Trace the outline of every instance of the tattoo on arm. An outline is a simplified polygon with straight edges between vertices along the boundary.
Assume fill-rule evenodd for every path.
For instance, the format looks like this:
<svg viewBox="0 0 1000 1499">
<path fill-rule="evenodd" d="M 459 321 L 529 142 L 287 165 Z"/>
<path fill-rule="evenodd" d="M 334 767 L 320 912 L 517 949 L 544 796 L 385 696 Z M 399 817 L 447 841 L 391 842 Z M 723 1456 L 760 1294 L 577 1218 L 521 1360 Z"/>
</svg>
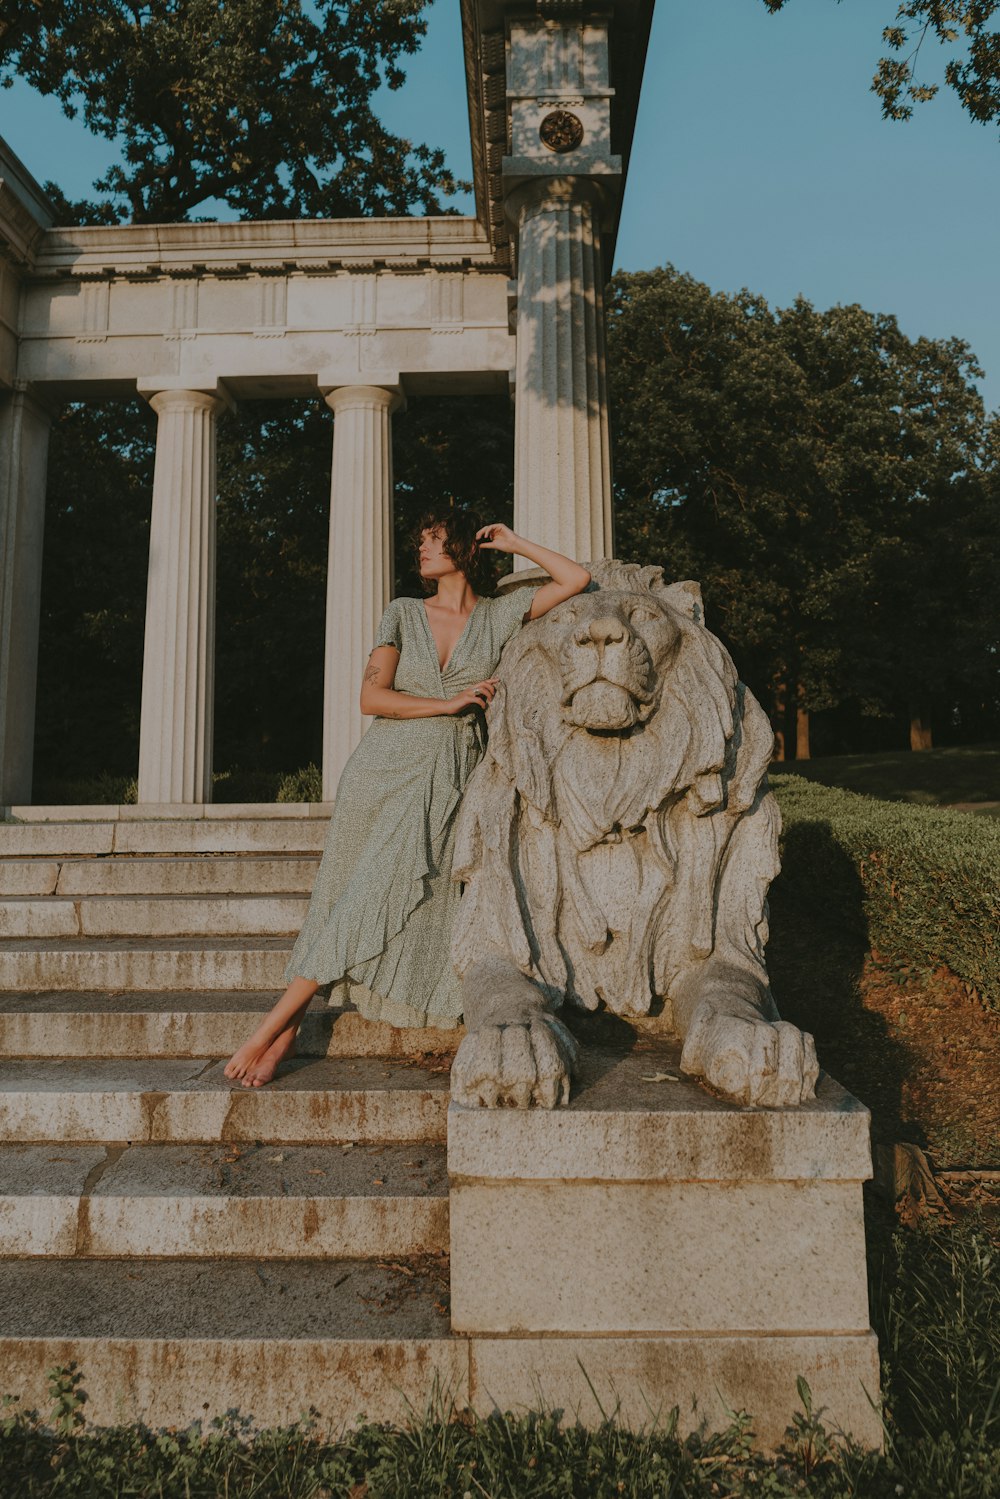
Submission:
<svg viewBox="0 0 1000 1499">
<path fill-rule="evenodd" d="M 370 665 L 364 675 L 364 683 L 372 685 L 377 685 L 380 678 L 380 668 L 376 665 Z"/>
</svg>

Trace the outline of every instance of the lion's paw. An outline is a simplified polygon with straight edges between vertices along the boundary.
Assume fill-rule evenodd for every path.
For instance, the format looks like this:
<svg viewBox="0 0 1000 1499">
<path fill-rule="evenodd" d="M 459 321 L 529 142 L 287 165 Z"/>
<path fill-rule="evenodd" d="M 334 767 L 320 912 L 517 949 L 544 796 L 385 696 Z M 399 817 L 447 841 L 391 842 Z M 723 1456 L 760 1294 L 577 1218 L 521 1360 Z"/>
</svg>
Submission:
<svg viewBox="0 0 1000 1499">
<path fill-rule="evenodd" d="M 704 1017 L 696 1017 L 685 1042 L 680 1064 L 682 1071 L 703 1077 L 708 1084 L 739 1104 L 772 1107 L 793 1107 L 814 1097 L 819 1070 L 813 1038 L 788 1022 L 752 1019 L 716 1012 Z"/>
<path fill-rule="evenodd" d="M 548 1109 L 568 1103 L 571 1078 L 576 1068 L 579 1048 L 574 1037 L 556 1017 L 548 1013 L 523 1021 L 488 1025 L 467 1034 L 460 1045 L 451 1069 L 451 1095 L 454 1102 L 469 1106 L 528 1108 L 534 1104 Z"/>
</svg>

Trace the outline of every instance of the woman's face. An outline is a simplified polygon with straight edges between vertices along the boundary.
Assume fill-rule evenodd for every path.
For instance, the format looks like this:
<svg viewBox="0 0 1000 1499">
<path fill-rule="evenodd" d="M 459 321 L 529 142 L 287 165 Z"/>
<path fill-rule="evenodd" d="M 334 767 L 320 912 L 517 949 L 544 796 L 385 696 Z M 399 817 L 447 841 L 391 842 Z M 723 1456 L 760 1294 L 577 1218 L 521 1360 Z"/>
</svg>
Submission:
<svg viewBox="0 0 1000 1499">
<path fill-rule="evenodd" d="M 418 551 L 419 563 L 419 576 L 426 579 L 434 579 L 457 570 L 454 562 L 444 549 L 445 533 L 440 527 L 434 530 L 422 532 Z"/>
</svg>

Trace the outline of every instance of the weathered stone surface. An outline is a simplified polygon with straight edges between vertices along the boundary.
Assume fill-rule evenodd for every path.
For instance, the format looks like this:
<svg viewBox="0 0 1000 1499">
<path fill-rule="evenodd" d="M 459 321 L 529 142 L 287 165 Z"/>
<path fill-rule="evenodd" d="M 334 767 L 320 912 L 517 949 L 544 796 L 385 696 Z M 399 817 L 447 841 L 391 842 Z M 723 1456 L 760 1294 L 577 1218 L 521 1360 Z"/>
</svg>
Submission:
<svg viewBox="0 0 1000 1499">
<path fill-rule="evenodd" d="M 224 1078 L 222 1061 L 7 1061 L 0 1066 L 0 1141 L 227 1141 L 350 1142 L 436 1141 L 445 1137 L 447 1078 L 418 1066 L 355 1058 L 342 1061 L 294 1061 L 265 1089 L 247 1089 Z"/>
<path fill-rule="evenodd" d="M 452 1313 L 456 1331 L 482 1333 L 705 1333 L 868 1332 L 869 1322 L 861 1184 L 820 1182 L 598 1184 L 576 1181 L 497 1185 L 453 1184 L 451 1198 L 453 1244 Z"/>
<path fill-rule="evenodd" d="M 190 820 L 175 818 L 153 821 L 137 817 L 133 822 L 125 819 L 115 825 L 114 852 L 119 853 L 216 853 L 239 852 L 264 853 L 272 852 L 289 853 L 322 851 L 325 839 L 327 819 L 278 816 L 255 818 L 230 817 L 226 808 L 226 816 Z"/>
<path fill-rule="evenodd" d="M 453 933 L 452 959 L 465 984 L 466 1036 L 452 1071 L 453 1097 L 462 1104 L 564 1104 L 572 1053 L 552 1057 L 538 1007 L 594 1009 L 602 1002 L 619 1016 L 644 1015 L 662 1000 L 684 1045 L 681 1065 L 739 1103 L 793 1107 L 813 1096 L 818 1070 L 812 1039 L 777 1018 L 764 964 L 767 886 L 778 870 L 779 812 L 765 780 L 774 740 L 766 715 L 740 682 L 728 653 L 706 627 L 697 583 L 665 584 L 661 569 L 600 559 L 591 563 L 591 588 L 524 626 L 503 651 L 498 689 L 488 710 L 489 748 L 468 785 L 458 816 L 453 874 L 466 885 Z"/>
<path fill-rule="evenodd" d="M 46 1369 L 75 1360 L 83 1370 L 87 1420 L 94 1426 L 141 1419 L 155 1426 L 207 1420 L 235 1405 L 261 1425 L 292 1421 L 313 1405 L 334 1428 L 363 1420 L 402 1420 L 407 1398 L 423 1410 L 436 1372 L 446 1390 L 467 1388 L 468 1352 L 462 1342 L 449 1338 L 440 1269 L 434 1261 L 414 1265 L 409 1272 L 356 1260 L 248 1261 L 45 1260 L 0 1262 L 0 1354 L 4 1391 L 21 1395 L 21 1405 L 48 1410 Z"/>
<path fill-rule="evenodd" d="M 528 1111 L 475 1109 L 453 1104 L 449 1112 L 449 1168 L 453 1181 L 478 1180 L 517 1182 L 573 1180 L 613 1182 L 731 1181 L 861 1181 L 870 1178 L 869 1110 L 824 1073 L 815 1098 L 796 1110 L 745 1109 L 712 1095 L 679 1072 L 680 1043 L 649 1039 L 629 1054 L 584 1047 L 578 1086 L 568 1106 L 551 1115 Z"/>
<path fill-rule="evenodd" d="M 90 1174 L 104 1159 L 107 1151 L 100 1145 L 0 1145 L 0 1255 L 72 1255 L 76 1248 L 79 1199 Z"/>
<path fill-rule="evenodd" d="M 79 919 L 77 909 L 73 902 L 56 899 L 37 899 L 20 896 L 7 896 L 0 907 L 0 938 L 78 936 L 79 932 Z"/>
<path fill-rule="evenodd" d="M 0 1057 L 189 1057 L 216 1058 L 231 1055 L 275 1002 L 275 991 L 79 992 L 58 991 L 0 993 Z M 390 1057 L 419 1059 L 452 1055 L 465 1029 L 401 1028 L 365 1020 L 355 1011 L 332 1008 L 317 997 L 305 1015 L 295 1046 L 300 1057 Z"/>
<path fill-rule="evenodd" d="M 135 938 L 89 938 L 75 946 L 65 939 L 15 939 L 0 942 L 0 989 L 31 991 L 74 988 L 78 990 L 126 990 L 259 989 L 265 986 L 283 991 L 283 971 L 292 945 L 292 937 L 184 938 L 154 940 Z"/>
<path fill-rule="evenodd" d="M 878 1401 L 879 1373 L 877 1340 L 871 1332 L 845 1336 L 806 1336 L 630 1337 L 472 1338 L 469 1404 L 480 1413 L 534 1406 L 538 1400 L 563 1411 L 565 1420 L 598 1425 L 604 1412 L 615 1411 L 619 1420 L 637 1428 L 665 1422 L 674 1404 L 679 1408 L 678 1432 L 723 1430 L 731 1421 L 726 1409 L 748 1409 L 753 1415 L 756 1444 L 765 1449 L 777 1448 L 798 1402 L 795 1379 L 804 1375 L 828 1426 L 852 1434 L 858 1442 L 878 1449 L 883 1439 L 879 1417 L 868 1400 Z"/>
<path fill-rule="evenodd" d="M 55 891 L 61 866 L 59 862 L 40 859 L 27 859 L 21 860 L 0 858 L 0 896 L 6 898 L 10 896 L 49 895 Z"/>
<path fill-rule="evenodd" d="M 0 1145 L 0 1254 L 286 1258 L 294 1245 L 296 1257 L 400 1258 L 448 1251 L 447 1179 L 443 1148 L 438 1145 L 225 1145 L 64 1146 Z"/>
<path fill-rule="evenodd" d="M 84 936 L 138 936 L 151 938 L 200 933 L 209 936 L 298 934 L 308 906 L 308 897 L 265 894 L 242 896 L 189 895 L 146 898 L 142 895 L 102 899 L 95 896 L 78 901 L 80 934 Z"/>
<path fill-rule="evenodd" d="M 112 853 L 116 825 L 110 821 L 67 823 L 45 823 L 0 821 L 0 858 L 22 858 L 26 856 L 105 855 Z"/>
<path fill-rule="evenodd" d="M 56 871 L 57 881 L 49 888 L 22 892 L 50 894 L 54 889 L 61 895 L 120 896 L 166 894 L 309 894 L 320 859 L 293 856 L 207 855 L 195 857 L 173 856 L 149 857 L 135 856 L 124 859 L 67 859 L 58 864 L 39 864 L 39 869 Z M 11 876 L 11 869 L 34 869 L 32 860 L 7 866 L 0 860 L 0 883 Z"/>
</svg>

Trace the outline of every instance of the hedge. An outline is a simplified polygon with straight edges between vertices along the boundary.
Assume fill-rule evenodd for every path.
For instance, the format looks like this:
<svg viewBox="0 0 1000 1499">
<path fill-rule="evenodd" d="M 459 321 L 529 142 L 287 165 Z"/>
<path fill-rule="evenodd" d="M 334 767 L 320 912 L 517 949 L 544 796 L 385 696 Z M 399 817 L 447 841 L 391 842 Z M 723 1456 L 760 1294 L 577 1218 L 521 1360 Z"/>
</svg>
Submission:
<svg viewBox="0 0 1000 1499">
<path fill-rule="evenodd" d="M 885 801 L 781 773 L 771 779 L 783 815 L 781 896 L 822 910 L 828 918 L 861 927 L 873 952 L 892 965 L 936 967 L 943 964 L 977 992 L 988 1008 L 1000 1012 L 1000 820 L 965 813 Z"/>
</svg>

